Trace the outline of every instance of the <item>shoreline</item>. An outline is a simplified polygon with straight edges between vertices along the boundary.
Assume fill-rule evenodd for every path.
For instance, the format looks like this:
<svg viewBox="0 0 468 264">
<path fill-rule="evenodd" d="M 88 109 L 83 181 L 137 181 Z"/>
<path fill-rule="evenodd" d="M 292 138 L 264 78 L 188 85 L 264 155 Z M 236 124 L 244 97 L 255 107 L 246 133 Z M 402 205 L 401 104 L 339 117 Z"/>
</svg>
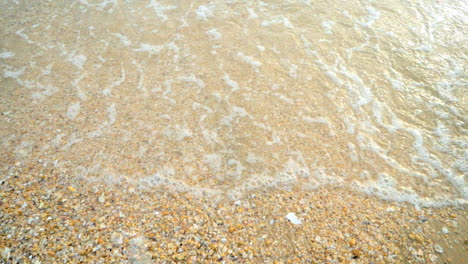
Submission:
<svg viewBox="0 0 468 264">
<path fill-rule="evenodd" d="M 64 261 L 92 263 L 286 263 L 461 263 L 467 256 L 467 211 L 463 207 L 425 208 L 418 210 L 412 205 L 385 201 L 359 193 L 337 188 L 327 187 L 313 191 L 257 190 L 236 201 L 230 199 L 201 197 L 186 193 L 169 192 L 161 189 L 148 192 L 127 188 L 86 182 L 49 173 L 30 172 L 25 174 L 13 173 L 1 186 L 1 232 L 0 239 L 2 258 L 7 263 L 56 263 Z M 285 217 L 291 212 L 302 222 L 296 225 Z"/>
</svg>

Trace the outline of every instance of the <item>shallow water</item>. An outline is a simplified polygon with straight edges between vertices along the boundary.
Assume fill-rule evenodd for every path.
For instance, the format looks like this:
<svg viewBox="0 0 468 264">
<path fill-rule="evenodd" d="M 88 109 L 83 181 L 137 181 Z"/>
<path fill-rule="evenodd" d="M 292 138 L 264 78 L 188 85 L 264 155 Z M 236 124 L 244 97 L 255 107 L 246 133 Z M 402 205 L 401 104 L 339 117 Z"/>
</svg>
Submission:
<svg viewBox="0 0 468 264">
<path fill-rule="evenodd" d="M 467 4 L 462 1 L 264 1 L 99 1 L 3 1 L 0 5 L 0 109 L 2 113 L 0 127 L 2 154 L 8 160 L 1 169 L 38 163 L 51 164 L 65 175 L 112 183 L 130 182 L 144 188 L 156 188 L 161 185 L 174 189 L 210 194 L 224 193 L 234 197 L 257 187 L 293 188 L 298 186 L 311 191 L 324 185 L 342 185 L 389 200 L 410 202 L 419 206 L 440 206 L 466 203 L 468 198 L 467 171 L 468 156 L 466 44 Z"/>
</svg>

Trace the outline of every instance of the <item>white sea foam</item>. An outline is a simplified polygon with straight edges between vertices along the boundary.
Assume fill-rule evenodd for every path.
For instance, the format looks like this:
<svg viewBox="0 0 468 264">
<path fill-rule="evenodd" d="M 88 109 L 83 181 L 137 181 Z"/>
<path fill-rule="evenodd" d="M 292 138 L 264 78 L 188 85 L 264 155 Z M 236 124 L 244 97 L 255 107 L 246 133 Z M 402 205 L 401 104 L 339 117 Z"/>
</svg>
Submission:
<svg viewBox="0 0 468 264">
<path fill-rule="evenodd" d="M 24 67 L 19 70 L 14 71 L 6 70 L 3 72 L 3 76 L 6 78 L 11 78 L 16 79 L 20 76 L 24 74 L 25 69 Z"/>
<path fill-rule="evenodd" d="M 121 67 L 121 69 L 120 78 L 112 83 L 110 86 L 103 90 L 103 94 L 106 96 L 110 96 L 114 87 L 120 86 L 126 79 L 125 67 Z"/>
<path fill-rule="evenodd" d="M 126 46 L 130 46 L 132 43 L 128 38 L 128 37 L 119 33 L 112 33 L 112 35 L 116 36 L 122 43 L 123 44 Z"/>
<path fill-rule="evenodd" d="M 176 6 L 168 5 L 170 6 L 165 6 L 158 2 L 154 0 L 151 0 L 147 7 L 152 8 L 157 16 L 160 17 L 161 21 L 164 22 L 168 20 L 168 16 L 165 13 L 165 11 L 172 10 L 177 8 Z"/>
<path fill-rule="evenodd" d="M 254 19 L 258 18 L 258 16 L 252 8 L 247 8 L 247 10 L 249 14 L 249 19 Z"/>
<path fill-rule="evenodd" d="M 291 78 L 296 79 L 298 78 L 297 72 L 298 68 L 299 67 L 295 64 L 291 64 L 289 67 L 289 71 L 288 73 Z"/>
<path fill-rule="evenodd" d="M 323 21 L 321 24 L 321 25 L 323 29 L 326 34 L 333 34 L 333 27 L 335 24 L 335 22 L 331 21 L 330 21 L 326 20 L 328 21 Z"/>
<path fill-rule="evenodd" d="M 147 96 L 147 90 L 145 86 L 144 85 L 144 80 L 145 76 L 143 68 L 141 64 L 134 60 L 133 59 L 132 64 L 134 64 L 137 68 L 138 76 L 137 89 L 143 92 L 144 95 Z"/>
<path fill-rule="evenodd" d="M 136 1 L 102 0 L 98 3 L 80 0 L 77 6 L 83 14 L 95 10 L 112 13 L 118 11 L 113 31 L 104 30 L 114 22 L 83 25 L 79 19 L 63 19 L 57 14 L 51 16 L 52 25 L 29 19 L 24 28 L 15 29 L 13 37 L 19 41 L 17 46 L 8 37 L 0 54 L 1 73 L 8 91 L 25 92 L 32 96 L 32 109 L 52 109 L 45 104 L 54 103 L 74 125 L 72 131 L 64 127 L 44 143 L 28 141 L 27 137 L 50 124 L 39 119 L 24 138 L 13 135 L 2 140 L 3 146 L 11 148 L 17 159 L 32 159 L 35 147 L 52 157 L 54 147 L 60 150 L 60 158 L 69 160 L 69 164 L 55 160 L 55 166 L 70 169 L 81 177 L 118 183 L 126 173 L 106 162 L 120 156 L 104 145 L 109 143 L 107 136 L 115 136 L 129 156 L 147 162 L 148 175 L 127 175 L 144 189 L 162 185 L 174 190 L 198 193 L 222 193 L 214 187 L 199 187 L 211 184 L 210 180 L 197 182 L 199 174 L 211 175 L 222 184 L 233 179 L 228 195 L 235 197 L 257 187 L 291 188 L 299 183 L 303 189 L 313 189 L 329 184 L 349 186 L 351 182 L 356 190 L 394 201 L 409 202 L 418 206 L 437 206 L 467 204 L 468 145 L 465 113 L 463 107 L 464 89 L 467 85 L 461 48 L 465 36 L 459 26 L 467 21 L 461 7 L 448 3 L 441 9 L 439 4 L 413 3 L 405 6 L 392 1 L 393 12 L 401 19 L 413 15 L 413 19 L 400 28 L 393 27 L 387 10 L 371 1 L 363 4 L 363 12 L 333 11 L 315 15 L 318 23 L 301 20 L 313 11 L 313 1 L 305 0 L 282 3 L 228 1 L 224 9 L 214 1 L 201 5 L 170 4 L 166 1 L 148 0 L 143 4 Z M 104 144 L 99 164 L 72 167 L 78 144 L 88 144 L 89 138 Z M 49 32 L 57 22 L 70 29 L 70 37 L 76 41 L 57 42 L 43 37 L 40 32 Z M 171 156 L 172 148 L 188 147 L 180 161 Z M 119 114 L 126 117 L 134 109 L 144 109 L 146 115 L 130 114 L 131 119 L 120 122 Z M 8 123 L 19 116 L 9 110 L 2 115 Z M 131 147 L 135 134 L 146 139 Z M 92 46 L 79 46 L 90 39 L 98 40 Z M 293 152 L 296 146 L 305 153 Z M 46 115 L 54 121 L 53 111 Z M 86 122 L 86 130 L 82 129 L 80 122 Z M 69 63 L 69 67 L 61 67 L 61 62 Z M 61 97 L 49 98 L 59 92 Z M 135 40 L 135 30 L 141 38 Z M 360 33 L 348 37 L 354 30 Z M 331 144 L 329 135 L 336 137 Z M 291 12 L 298 7 L 302 12 Z M 195 41 L 200 37 L 208 41 Z M 59 78 L 64 74 L 70 78 Z M 430 56 L 436 50 L 437 56 Z"/>
<path fill-rule="evenodd" d="M 212 154 L 208 154 L 204 156 L 204 159 L 205 161 L 213 171 L 217 172 L 221 169 L 222 163 L 222 159 L 220 156 L 220 155 L 214 153 Z"/>
<path fill-rule="evenodd" d="M 167 127 L 163 129 L 162 133 L 169 138 L 176 141 L 181 141 L 185 139 L 190 138 L 194 135 L 193 134 L 191 130 L 185 122 L 183 125 L 177 124 L 175 126 L 171 127 Z"/>
<path fill-rule="evenodd" d="M 259 72 L 259 67 L 263 64 L 261 63 L 253 58 L 253 57 L 245 55 L 244 53 L 240 52 L 238 52 L 237 55 L 241 60 L 251 65 L 253 68 L 255 72 Z"/>
<path fill-rule="evenodd" d="M 380 11 L 375 8 L 371 6 L 368 6 L 366 9 L 368 13 L 368 15 L 367 20 L 361 23 L 363 26 L 370 27 L 374 24 L 376 20 L 380 18 Z"/>
<path fill-rule="evenodd" d="M 36 83 L 36 84 L 34 87 L 35 90 L 33 91 L 31 95 L 33 99 L 41 101 L 50 96 L 54 94 L 60 90 L 56 87 L 51 85 L 44 85 L 40 83 Z"/>
<path fill-rule="evenodd" d="M 133 51 L 138 52 L 146 52 L 150 54 L 151 55 L 155 55 L 159 53 L 163 48 L 163 46 L 153 45 L 145 43 L 141 43 L 139 48 L 135 49 L 133 49 Z"/>
<path fill-rule="evenodd" d="M 180 80 L 193 83 L 197 85 L 197 87 L 201 88 L 201 89 L 205 88 L 205 83 L 200 79 L 194 76 L 196 75 L 193 74 L 188 76 L 181 76 L 176 78 L 179 80 Z"/>
<path fill-rule="evenodd" d="M 293 24 L 289 21 L 289 19 L 283 16 L 278 16 L 270 20 L 266 20 L 261 23 L 262 26 L 278 25 L 282 25 L 287 28 L 289 29 L 293 29 L 294 28 Z"/>
<path fill-rule="evenodd" d="M 215 5 L 211 5 L 207 6 L 202 5 L 198 7 L 196 11 L 195 10 L 198 19 L 200 20 L 207 21 L 209 18 L 214 16 L 213 12 L 214 6 Z"/>
<path fill-rule="evenodd" d="M 86 56 L 82 54 L 77 54 L 79 55 L 75 55 L 70 58 L 69 59 L 70 62 L 75 66 L 80 69 L 82 69 L 84 65 L 87 60 L 87 58 Z"/>
<path fill-rule="evenodd" d="M 211 39 L 216 40 L 220 40 L 222 38 L 222 34 L 215 28 L 212 28 L 212 29 L 206 32 L 206 33 Z"/>
<path fill-rule="evenodd" d="M 240 179 L 245 168 L 241 162 L 237 160 L 233 159 L 229 159 L 227 163 L 228 167 L 232 167 L 226 172 L 226 174 L 234 179 Z"/>
<path fill-rule="evenodd" d="M 107 108 L 108 116 L 108 125 L 110 125 L 114 124 L 116 120 L 117 114 L 115 103 L 113 103 Z"/>
<path fill-rule="evenodd" d="M 313 118 L 308 116 L 304 116 L 302 117 L 303 121 L 304 121 L 311 124 L 314 123 L 322 124 L 326 125 L 329 129 L 331 137 L 332 136 L 336 135 L 335 134 L 333 127 L 333 126 L 330 121 L 326 118 L 325 117 L 321 117 Z"/>
<path fill-rule="evenodd" d="M 278 97 L 281 100 L 287 103 L 288 104 L 292 105 L 294 104 L 294 100 L 280 93 L 274 93 L 274 95 Z"/>
<path fill-rule="evenodd" d="M 223 79 L 227 85 L 231 88 L 231 92 L 235 92 L 235 91 L 239 90 L 239 85 L 233 80 L 232 80 L 228 74 L 225 74 L 223 77 Z"/>
<path fill-rule="evenodd" d="M 231 114 L 222 118 L 221 120 L 221 124 L 231 127 L 233 121 L 238 120 L 238 118 L 246 117 L 250 117 L 249 115 L 244 108 L 233 106 L 231 109 Z"/>
<path fill-rule="evenodd" d="M 6 59 L 15 57 L 15 53 L 7 51 L 0 53 L 0 59 Z"/>
<path fill-rule="evenodd" d="M 97 10 L 102 11 L 108 7 L 109 6 L 111 7 L 108 10 L 109 13 L 113 13 L 114 7 L 118 5 L 118 0 L 103 0 L 98 6 Z"/>
<path fill-rule="evenodd" d="M 21 29 L 15 32 L 16 35 L 19 36 L 25 41 L 29 44 L 35 44 L 35 42 L 31 40 L 27 34 L 26 34 L 22 32 L 26 29 L 23 29 L 25 28 Z"/>
<path fill-rule="evenodd" d="M 25 159 L 29 157 L 31 155 L 33 147 L 34 147 L 35 141 L 31 140 L 27 140 L 23 141 L 16 147 L 14 152 L 15 152 L 16 159 L 19 160 Z"/>
<path fill-rule="evenodd" d="M 359 161 L 359 158 L 357 153 L 356 148 L 354 144 L 349 142 L 348 144 L 347 142 L 347 144 L 349 151 L 348 153 L 351 159 L 351 161 L 355 162 Z"/>
</svg>

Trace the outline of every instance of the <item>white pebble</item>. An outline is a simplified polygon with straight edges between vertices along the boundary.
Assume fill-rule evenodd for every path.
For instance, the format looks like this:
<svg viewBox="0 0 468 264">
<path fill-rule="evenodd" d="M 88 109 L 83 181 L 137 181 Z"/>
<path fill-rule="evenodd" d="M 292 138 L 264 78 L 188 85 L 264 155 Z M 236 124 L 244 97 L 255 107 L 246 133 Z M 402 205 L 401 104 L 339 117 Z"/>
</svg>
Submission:
<svg viewBox="0 0 468 264">
<path fill-rule="evenodd" d="M 10 248 L 6 247 L 7 248 L 4 248 L 1 254 L 3 259 L 6 260 L 8 260 L 10 257 L 10 252 L 11 252 Z"/>
<path fill-rule="evenodd" d="M 294 213 L 288 213 L 286 217 L 290 222 L 296 225 L 300 225 L 301 223 L 301 222 Z"/>
<path fill-rule="evenodd" d="M 434 245 L 434 249 L 437 253 L 441 253 L 440 254 L 444 252 L 443 248 L 439 245 L 435 244 L 437 245 Z"/>
<path fill-rule="evenodd" d="M 449 232 L 448 228 L 444 227 L 442 229 L 442 233 L 444 234 L 448 234 Z"/>
</svg>

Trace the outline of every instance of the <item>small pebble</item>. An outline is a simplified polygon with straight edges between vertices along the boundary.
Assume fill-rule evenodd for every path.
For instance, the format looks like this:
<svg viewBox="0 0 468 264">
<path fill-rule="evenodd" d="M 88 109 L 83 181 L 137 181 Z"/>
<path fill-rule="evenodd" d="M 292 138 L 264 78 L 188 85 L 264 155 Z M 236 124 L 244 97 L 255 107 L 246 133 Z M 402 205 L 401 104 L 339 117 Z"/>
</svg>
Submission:
<svg viewBox="0 0 468 264">
<path fill-rule="evenodd" d="M 111 241 L 114 246 L 119 246 L 123 244 L 123 238 L 122 234 L 115 232 L 114 232 L 111 237 Z"/>
<path fill-rule="evenodd" d="M 443 248 L 439 245 L 435 244 L 437 245 L 434 245 L 434 248 L 435 252 L 440 253 L 438 254 L 442 254 L 444 252 Z"/>
<path fill-rule="evenodd" d="M 286 217 L 290 222 L 296 225 L 299 225 L 303 223 L 297 218 L 297 217 L 294 213 L 288 213 Z"/>
<path fill-rule="evenodd" d="M 6 247 L 7 248 L 4 248 L 1 254 L 3 259 L 6 260 L 8 260 L 10 257 L 10 252 L 11 252 L 10 248 Z"/>
<path fill-rule="evenodd" d="M 444 227 L 442 229 L 442 233 L 444 234 L 448 234 L 449 232 L 448 228 Z"/>
</svg>

